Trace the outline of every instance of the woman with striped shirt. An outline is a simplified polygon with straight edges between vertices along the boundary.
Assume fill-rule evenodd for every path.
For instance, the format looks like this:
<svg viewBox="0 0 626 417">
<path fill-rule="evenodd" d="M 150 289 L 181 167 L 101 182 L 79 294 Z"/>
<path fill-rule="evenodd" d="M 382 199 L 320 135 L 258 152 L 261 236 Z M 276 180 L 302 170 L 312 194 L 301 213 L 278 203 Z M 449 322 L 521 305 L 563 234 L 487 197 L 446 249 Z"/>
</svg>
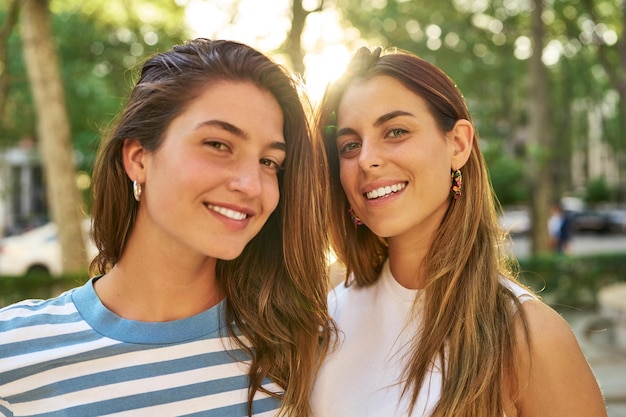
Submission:
<svg viewBox="0 0 626 417">
<path fill-rule="evenodd" d="M 327 291 L 323 215 L 325 173 L 320 144 L 311 139 L 306 112 L 295 81 L 286 71 L 249 46 L 229 41 L 196 39 L 148 59 L 116 125 L 101 146 L 93 172 L 93 234 L 99 253 L 91 264 L 92 280 L 51 300 L 28 300 L 0 310 L 0 415 L 7 416 L 306 416 L 310 413 L 308 399 L 318 363 L 325 352 L 330 331 L 326 310 Z"/>
</svg>

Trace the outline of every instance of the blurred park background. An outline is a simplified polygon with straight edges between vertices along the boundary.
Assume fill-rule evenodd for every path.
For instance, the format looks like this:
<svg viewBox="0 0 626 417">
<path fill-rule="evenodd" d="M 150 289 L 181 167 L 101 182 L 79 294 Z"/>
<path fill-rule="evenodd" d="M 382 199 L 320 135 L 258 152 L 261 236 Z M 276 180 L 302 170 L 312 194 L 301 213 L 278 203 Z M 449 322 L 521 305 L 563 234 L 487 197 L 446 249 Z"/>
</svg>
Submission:
<svg viewBox="0 0 626 417">
<path fill-rule="evenodd" d="M 578 218 L 580 232 L 623 233 L 625 227 L 626 181 L 626 8 L 623 0 L 448 0 L 436 3 L 407 0 L 219 0 L 4 0 L 0 5 L 0 235 L 13 235 L 51 221 L 59 225 L 60 246 L 66 249 L 64 270 L 72 272 L 85 266 L 84 256 L 67 255 L 82 251 L 80 217 L 90 212 L 90 171 L 101 136 L 122 106 L 145 57 L 195 36 L 233 39 L 252 44 L 302 76 L 314 105 L 328 82 L 341 74 L 353 52 L 360 46 L 394 46 L 415 52 L 443 68 L 463 91 L 478 129 L 497 197 L 504 207 L 503 222 L 513 233 L 528 233 L 530 255 L 549 253 L 547 225 L 553 201 L 564 200 Z"/>
<path fill-rule="evenodd" d="M 98 143 L 122 106 L 145 57 L 196 36 L 237 40 L 250 44 L 301 75 L 314 106 L 328 82 L 340 75 L 354 51 L 361 46 L 393 46 L 414 52 L 444 69 L 463 92 L 478 130 L 496 194 L 503 207 L 502 224 L 513 233 L 510 252 L 520 259 L 520 279 L 542 292 L 547 302 L 563 310 L 594 313 L 603 320 L 604 341 L 626 357 L 626 315 L 625 302 L 602 301 L 605 291 L 626 283 L 626 1 L 622 0 L 267 0 L 3 0 L 0 4 L 0 238 L 0 306 L 26 297 L 47 297 L 88 279 L 87 265 L 94 249 L 89 237 L 90 175 Z M 552 203 L 562 201 L 576 220 L 570 250 L 563 254 L 552 253 L 547 228 Z M 615 397 L 626 405 L 626 390 Z M 46 255 L 36 255 L 38 246 L 46 246 Z"/>
</svg>

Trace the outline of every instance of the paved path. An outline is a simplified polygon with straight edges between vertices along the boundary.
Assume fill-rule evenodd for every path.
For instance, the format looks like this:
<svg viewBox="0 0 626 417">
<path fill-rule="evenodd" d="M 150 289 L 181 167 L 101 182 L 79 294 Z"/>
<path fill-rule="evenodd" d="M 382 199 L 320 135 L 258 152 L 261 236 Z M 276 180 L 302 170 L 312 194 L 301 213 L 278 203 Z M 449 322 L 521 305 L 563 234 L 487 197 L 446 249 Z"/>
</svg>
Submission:
<svg viewBox="0 0 626 417">
<path fill-rule="evenodd" d="M 568 253 L 571 255 L 593 254 L 602 253 L 626 253 L 626 233 L 622 234 L 606 234 L 604 235 L 589 233 L 577 234 L 572 238 L 570 249 Z M 512 245 L 509 249 L 513 254 L 519 258 L 527 257 L 530 253 L 530 245 L 529 236 L 525 235 L 513 236 Z"/>
<path fill-rule="evenodd" d="M 559 311 L 572 327 L 585 354 L 598 380 L 606 400 L 608 417 L 626 417 L 626 350 L 619 350 L 612 341 L 610 324 L 605 318 L 593 312 L 585 312 L 572 309 L 567 310 L 561 309 Z"/>
</svg>

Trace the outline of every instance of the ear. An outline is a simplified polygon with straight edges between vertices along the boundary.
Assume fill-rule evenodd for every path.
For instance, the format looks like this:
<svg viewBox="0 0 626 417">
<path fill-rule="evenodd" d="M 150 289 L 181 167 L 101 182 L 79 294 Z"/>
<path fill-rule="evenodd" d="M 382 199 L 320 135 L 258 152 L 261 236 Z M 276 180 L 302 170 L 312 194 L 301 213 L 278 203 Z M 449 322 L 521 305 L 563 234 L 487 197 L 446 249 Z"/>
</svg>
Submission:
<svg viewBox="0 0 626 417">
<path fill-rule="evenodd" d="M 451 148 L 452 152 L 451 157 L 451 169 L 456 170 L 464 166 L 468 159 L 471 153 L 474 137 L 474 127 L 467 119 L 458 119 L 453 128 L 449 133 L 448 136 L 451 140 Z"/>
<path fill-rule="evenodd" d="M 123 157 L 124 168 L 131 181 L 137 181 L 141 183 L 145 182 L 145 169 L 144 158 L 147 153 L 139 141 L 135 139 L 125 139 L 124 142 L 122 151 Z"/>
</svg>

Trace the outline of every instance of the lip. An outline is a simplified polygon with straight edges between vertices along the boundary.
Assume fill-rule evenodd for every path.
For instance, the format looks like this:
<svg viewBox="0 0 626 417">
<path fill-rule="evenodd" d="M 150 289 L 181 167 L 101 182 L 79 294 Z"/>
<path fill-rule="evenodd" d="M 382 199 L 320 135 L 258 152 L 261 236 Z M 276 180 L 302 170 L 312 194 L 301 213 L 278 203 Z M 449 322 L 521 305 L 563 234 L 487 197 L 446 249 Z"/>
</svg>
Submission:
<svg viewBox="0 0 626 417">
<path fill-rule="evenodd" d="M 211 203 L 207 202 L 203 204 L 207 210 L 228 226 L 235 229 L 239 229 L 244 227 L 248 224 L 250 220 L 256 213 L 251 208 L 225 203 Z"/>
<path fill-rule="evenodd" d="M 402 192 L 408 184 L 408 181 L 389 180 L 387 181 L 377 181 L 377 182 L 368 184 L 361 189 L 363 197 L 369 202 L 385 200 Z"/>
</svg>

